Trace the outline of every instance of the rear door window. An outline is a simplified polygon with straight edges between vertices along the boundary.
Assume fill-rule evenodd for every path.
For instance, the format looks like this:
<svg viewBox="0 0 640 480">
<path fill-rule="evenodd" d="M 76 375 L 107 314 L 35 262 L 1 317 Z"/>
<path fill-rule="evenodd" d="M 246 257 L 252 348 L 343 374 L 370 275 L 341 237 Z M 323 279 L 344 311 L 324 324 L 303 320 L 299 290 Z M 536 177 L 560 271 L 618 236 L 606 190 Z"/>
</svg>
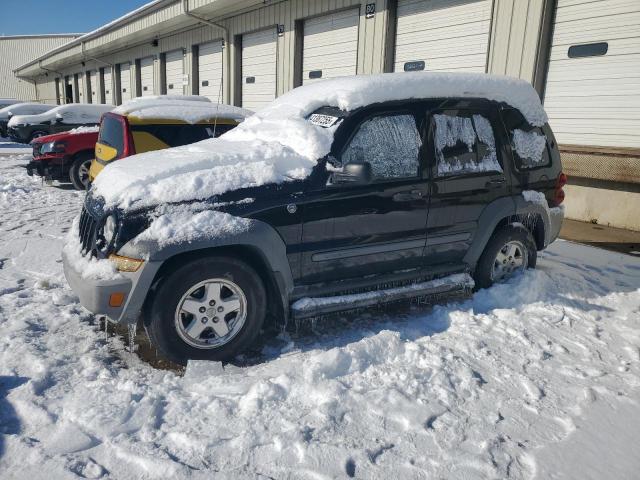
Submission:
<svg viewBox="0 0 640 480">
<path fill-rule="evenodd" d="M 456 111 L 434 114 L 432 118 L 432 124 L 438 176 L 442 177 L 485 172 L 495 172 L 502 173 L 502 168 L 498 160 L 494 131 L 490 122 L 485 116 L 469 112 Z"/>
<path fill-rule="evenodd" d="M 124 134 L 123 123 L 116 117 L 109 115 L 105 115 L 100 126 L 98 142 L 115 149 L 118 157 L 123 154 L 124 146 Z"/>
</svg>

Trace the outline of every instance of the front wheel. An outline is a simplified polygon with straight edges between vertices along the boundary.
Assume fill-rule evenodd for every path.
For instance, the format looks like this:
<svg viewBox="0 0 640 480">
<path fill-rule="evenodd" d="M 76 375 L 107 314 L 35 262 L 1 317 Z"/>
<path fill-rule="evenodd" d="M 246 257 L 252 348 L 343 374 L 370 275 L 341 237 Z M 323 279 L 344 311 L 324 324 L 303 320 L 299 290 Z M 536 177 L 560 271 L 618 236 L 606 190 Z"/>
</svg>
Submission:
<svg viewBox="0 0 640 480">
<path fill-rule="evenodd" d="M 534 239 L 529 231 L 522 225 L 510 225 L 501 228 L 494 233 L 487 244 L 476 266 L 474 277 L 476 288 L 487 288 L 497 282 L 503 281 L 528 268 L 534 268 L 537 260 L 537 251 Z"/>
<path fill-rule="evenodd" d="M 87 190 L 89 186 L 89 172 L 93 158 L 93 154 L 89 152 L 77 155 L 72 164 L 69 171 L 69 177 L 71 182 L 77 190 Z"/>
<path fill-rule="evenodd" d="M 186 364 L 189 359 L 224 361 L 231 359 L 250 346 L 260 331 L 266 314 L 266 293 L 261 278 L 252 267 L 233 257 L 214 256 L 189 262 L 177 268 L 162 281 L 154 296 L 145 324 L 152 344 L 167 358 L 177 363 Z"/>
</svg>

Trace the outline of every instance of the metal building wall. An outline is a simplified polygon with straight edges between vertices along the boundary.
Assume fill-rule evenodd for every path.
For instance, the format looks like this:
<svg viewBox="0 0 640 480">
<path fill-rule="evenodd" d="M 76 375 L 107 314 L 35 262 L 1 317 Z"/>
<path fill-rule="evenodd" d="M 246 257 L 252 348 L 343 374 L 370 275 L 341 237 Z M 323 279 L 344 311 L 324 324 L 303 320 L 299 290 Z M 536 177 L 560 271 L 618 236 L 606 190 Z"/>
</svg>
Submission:
<svg viewBox="0 0 640 480">
<path fill-rule="evenodd" d="M 15 98 L 23 100 L 36 100 L 36 91 L 33 83 L 23 79 L 19 79 L 14 76 L 13 70 L 27 61 L 37 57 L 56 47 L 68 42 L 77 37 L 72 35 L 68 36 L 52 35 L 54 36 L 22 36 L 0 37 L 0 98 Z M 46 97 L 41 100 L 48 100 Z"/>
<path fill-rule="evenodd" d="M 522 78 L 534 84 L 544 9 L 549 0 L 494 0 L 492 20 L 492 32 L 490 42 L 488 65 L 488 73 L 501 74 Z"/>
</svg>

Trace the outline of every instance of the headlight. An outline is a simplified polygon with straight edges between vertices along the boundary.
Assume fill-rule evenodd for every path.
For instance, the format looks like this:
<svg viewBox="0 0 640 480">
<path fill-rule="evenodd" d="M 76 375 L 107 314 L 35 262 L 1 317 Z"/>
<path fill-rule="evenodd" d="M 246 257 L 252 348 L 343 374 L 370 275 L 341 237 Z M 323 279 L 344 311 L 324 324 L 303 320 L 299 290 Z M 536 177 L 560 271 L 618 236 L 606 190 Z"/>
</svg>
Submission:
<svg viewBox="0 0 640 480">
<path fill-rule="evenodd" d="M 41 149 L 41 153 L 61 153 L 65 151 L 66 146 L 66 142 L 58 142 L 54 141 L 52 142 L 44 143 Z"/>
<path fill-rule="evenodd" d="M 108 252 L 114 244 L 118 228 L 118 221 L 116 213 L 111 213 L 104 221 L 98 232 L 96 242 L 96 247 L 103 255 L 108 253 Z"/>
<path fill-rule="evenodd" d="M 116 219 L 114 215 L 110 215 L 106 220 L 103 229 L 103 235 L 107 244 L 111 244 L 115 237 L 117 229 L 117 223 Z"/>
</svg>

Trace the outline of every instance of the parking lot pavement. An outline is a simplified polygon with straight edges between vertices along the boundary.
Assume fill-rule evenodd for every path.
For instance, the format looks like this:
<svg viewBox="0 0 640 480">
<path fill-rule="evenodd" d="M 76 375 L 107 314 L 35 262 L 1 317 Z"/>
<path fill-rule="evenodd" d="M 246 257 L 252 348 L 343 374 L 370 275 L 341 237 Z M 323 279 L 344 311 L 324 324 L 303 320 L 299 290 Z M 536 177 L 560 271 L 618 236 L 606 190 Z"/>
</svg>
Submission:
<svg viewBox="0 0 640 480">
<path fill-rule="evenodd" d="M 565 219 L 560 234 L 561 238 L 567 240 L 621 253 L 632 255 L 640 257 L 640 232 L 616 228 L 608 226 Z"/>
</svg>

